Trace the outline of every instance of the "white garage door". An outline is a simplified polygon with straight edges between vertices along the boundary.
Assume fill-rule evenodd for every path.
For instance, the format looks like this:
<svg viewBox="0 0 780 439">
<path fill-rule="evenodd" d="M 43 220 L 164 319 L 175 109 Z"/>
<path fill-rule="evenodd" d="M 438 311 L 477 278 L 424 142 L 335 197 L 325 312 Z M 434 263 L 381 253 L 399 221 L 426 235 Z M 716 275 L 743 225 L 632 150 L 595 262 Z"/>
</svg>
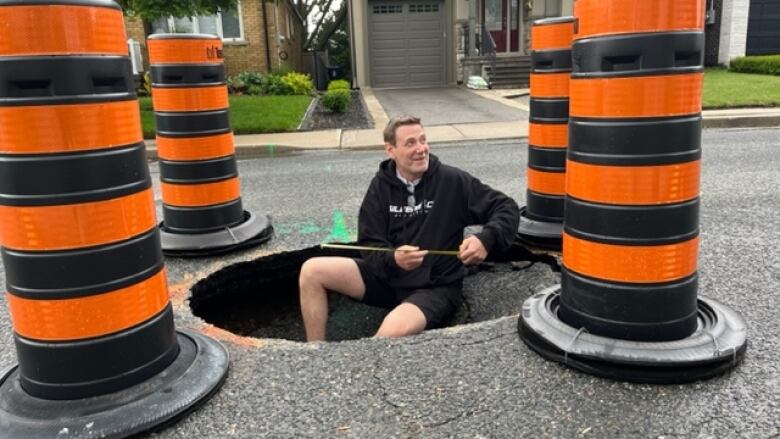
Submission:
<svg viewBox="0 0 780 439">
<path fill-rule="evenodd" d="M 445 85 L 446 78 L 444 36 L 444 5 L 442 1 L 428 0 L 417 1 L 404 0 L 400 1 L 368 1 L 369 31 L 369 57 L 372 87 L 416 87 Z"/>
</svg>

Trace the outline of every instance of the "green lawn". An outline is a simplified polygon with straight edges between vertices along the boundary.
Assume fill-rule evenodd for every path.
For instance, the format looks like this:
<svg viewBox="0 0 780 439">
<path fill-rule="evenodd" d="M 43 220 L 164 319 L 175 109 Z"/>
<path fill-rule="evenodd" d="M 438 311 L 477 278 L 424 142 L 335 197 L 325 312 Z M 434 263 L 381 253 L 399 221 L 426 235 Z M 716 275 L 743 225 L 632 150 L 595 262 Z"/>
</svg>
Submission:
<svg viewBox="0 0 780 439">
<path fill-rule="evenodd" d="M 251 134 L 295 131 L 301 121 L 312 98 L 308 96 L 230 96 L 230 120 L 235 134 Z M 142 124 L 145 138 L 154 138 L 155 130 L 153 109 L 150 97 L 139 98 L 140 103 Z"/>
<path fill-rule="evenodd" d="M 706 69 L 704 78 L 703 91 L 703 108 L 708 109 L 735 107 L 759 107 L 780 106 L 780 76 L 740 73 L 729 72 L 725 69 Z"/>
</svg>

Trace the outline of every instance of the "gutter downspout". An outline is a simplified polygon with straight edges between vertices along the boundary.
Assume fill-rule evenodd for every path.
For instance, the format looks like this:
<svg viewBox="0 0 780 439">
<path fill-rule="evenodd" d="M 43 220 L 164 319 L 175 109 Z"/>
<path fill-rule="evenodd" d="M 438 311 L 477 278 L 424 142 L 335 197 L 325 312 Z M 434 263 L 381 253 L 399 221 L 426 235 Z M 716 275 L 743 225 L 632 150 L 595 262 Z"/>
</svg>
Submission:
<svg viewBox="0 0 780 439">
<path fill-rule="evenodd" d="M 279 26 L 278 9 L 277 0 L 274 0 L 274 21 L 275 33 L 276 51 L 278 56 L 279 51 L 281 47 L 281 36 Z"/>
<path fill-rule="evenodd" d="M 262 5 L 262 9 L 264 32 L 265 46 L 267 69 L 267 73 L 271 73 L 271 56 L 269 42 L 270 44 L 267 16 L 266 0 L 260 0 Z"/>
<path fill-rule="evenodd" d="M 357 80 L 356 55 L 354 42 L 353 40 L 355 36 L 354 27 L 353 10 L 352 5 L 352 0 L 344 0 L 347 2 L 348 16 L 350 34 L 348 39 L 350 47 L 350 52 L 351 56 L 350 59 L 352 78 L 352 87 L 357 89 Z"/>
</svg>

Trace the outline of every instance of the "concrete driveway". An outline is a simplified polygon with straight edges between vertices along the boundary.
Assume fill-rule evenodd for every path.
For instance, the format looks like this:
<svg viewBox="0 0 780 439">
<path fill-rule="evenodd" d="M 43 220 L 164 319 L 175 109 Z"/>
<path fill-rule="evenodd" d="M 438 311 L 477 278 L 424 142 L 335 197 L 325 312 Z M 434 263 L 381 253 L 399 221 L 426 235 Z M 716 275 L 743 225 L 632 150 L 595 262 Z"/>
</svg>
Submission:
<svg viewBox="0 0 780 439">
<path fill-rule="evenodd" d="M 426 126 L 473 123 L 523 121 L 527 121 L 528 113 L 511 105 L 507 98 L 505 104 L 498 99 L 488 99 L 466 89 L 455 87 L 446 88 L 382 89 L 372 90 L 374 94 L 389 117 L 401 114 L 410 114 L 420 117 Z"/>
</svg>

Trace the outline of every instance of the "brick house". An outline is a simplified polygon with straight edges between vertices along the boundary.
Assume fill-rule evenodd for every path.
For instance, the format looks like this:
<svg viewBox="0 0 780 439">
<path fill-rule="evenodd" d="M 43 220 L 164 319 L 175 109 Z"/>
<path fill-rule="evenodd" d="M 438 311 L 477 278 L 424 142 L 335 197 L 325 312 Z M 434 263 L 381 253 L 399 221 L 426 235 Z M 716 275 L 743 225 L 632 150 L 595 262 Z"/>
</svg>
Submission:
<svg viewBox="0 0 780 439">
<path fill-rule="evenodd" d="M 304 21 L 289 0 L 239 0 L 236 9 L 225 11 L 213 16 L 176 18 L 172 17 L 163 17 L 151 23 L 142 22 L 139 18 L 125 17 L 127 37 L 140 43 L 145 69 L 148 69 L 148 56 L 146 46 L 146 37 L 151 34 L 168 32 L 187 33 L 208 33 L 220 35 L 223 40 L 225 65 L 228 76 L 245 71 L 268 72 L 279 67 L 301 72 L 302 66 L 302 50 L 304 34 Z"/>
<path fill-rule="evenodd" d="M 351 43 L 353 47 L 353 82 L 359 87 L 432 87 L 453 85 L 465 80 L 468 75 L 487 73 L 494 86 L 520 87 L 527 86 L 530 66 L 529 40 L 531 22 L 536 19 L 572 14 L 572 0 L 347 0 L 349 9 Z"/>
<path fill-rule="evenodd" d="M 353 82 L 359 87 L 430 87 L 454 85 L 475 74 L 486 76 L 497 87 L 524 87 L 528 85 L 530 27 L 534 19 L 572 15 L 574 0 L 346 0 L 348 5 L 351 41 L 353 53 Z M 706 65 L 726 64 L 736 56 L 780 53 L 780 0 L 699 0 L 706 9 Z"/>
</svg>

